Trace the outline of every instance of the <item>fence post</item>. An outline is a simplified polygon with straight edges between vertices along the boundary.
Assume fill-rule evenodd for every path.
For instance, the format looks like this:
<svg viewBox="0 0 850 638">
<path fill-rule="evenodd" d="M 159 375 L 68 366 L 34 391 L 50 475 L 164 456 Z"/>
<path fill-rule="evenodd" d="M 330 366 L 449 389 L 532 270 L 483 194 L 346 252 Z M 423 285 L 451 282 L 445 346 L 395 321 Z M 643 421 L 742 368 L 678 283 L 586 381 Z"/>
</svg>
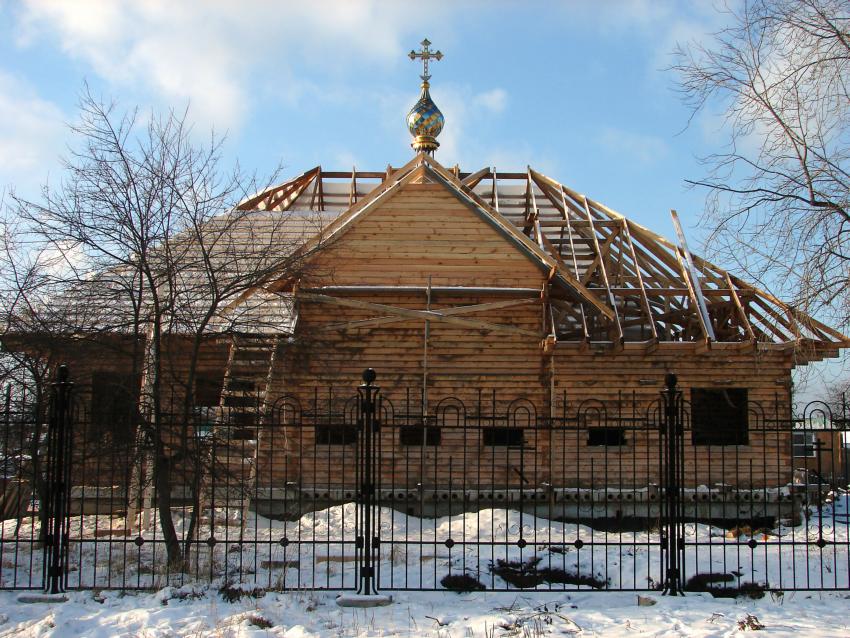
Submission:
<svg viewBox="0 0 850 638">
<path fill-rule="evenodd" d="M 684 533 L 682 486 L 684 482 L 684 435 L 682 413 L 682 392 L 676 388 L 677 378 L 675 374 L 666 374 L 665 379 L 665 387 L 662 391 L 663 414 L 662 429 L 663 479 L 664 495 L 662 513 L 661 547 L 664 558 L 664 583 L 663 594 L 672 596 L 683 595 Z"/>
<path fill-rule="evenodd" d="M 68 544 L 68 526 L 70 490 L 70 451 L 72 434 L 71 429 L 71 393 L 74 385 L 69 380 L 69 374 L 67 366 L 63 364 L 58 369 L 56 379 L 52 384 L 48 430 L 48 441 L 46 479 L 48 502 L 40 504 L 47 509 L 45 521 L 48 526 L 44 550 L 44 588 L 46 593 L 57 594 L 64 592 L 67 562 Z"/>
<path fill-rule="evenodd" d="M 356 540 L 359 555 L 358 560 L 359 581 L 357 593 L 362 596 L 377 596 L 377 577 L 376 570 L 379 547 L 377 511 L 377 494 L 379 473 L 375 468 L 375 455 L 379 426 L 380 387 L 373 385 L 377 375 L 374 370 L 370 368 L 364 371 L 362 376 L 364 383 L 358 387 L 359 407 L 358 467 L 359 471 L 358 510 Z"/>
</svg>

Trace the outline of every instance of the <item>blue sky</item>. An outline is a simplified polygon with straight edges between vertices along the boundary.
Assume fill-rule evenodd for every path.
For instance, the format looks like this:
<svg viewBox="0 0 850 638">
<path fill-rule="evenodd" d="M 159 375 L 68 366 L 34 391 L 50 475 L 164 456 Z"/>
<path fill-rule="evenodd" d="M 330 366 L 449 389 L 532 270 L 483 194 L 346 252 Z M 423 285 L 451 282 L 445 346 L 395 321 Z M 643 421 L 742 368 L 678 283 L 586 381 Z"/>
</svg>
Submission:
<svg viewBox="0 0 850 638">
<path fill-rule="evenodd" d="M 493 164 L 501 171 L 524 170 L 528 164 L 671 238 L 670 208 L 679 210 L 693 248 L 701 252 L 704 233 L 698 224 L 706 193 L 686 188 L 684 180 L 705 174 L 697 159 L 717 149 L 724 136 L 719 112 L 700 113 L 693 121 L 676 93 L 670 55 L 676 44 L 708 38 L 725 20 L 710 1 L 611 0 L 548 2 L 415 2 L 320 0 L 305 2 L 134 0 L 0 0 L 0 191 L 13 186 L 21 194 L 34 193 L 40 183 L 60 175 L 59 157 L 71 140 L 66 124 L 74 121 L 77 97 L 84 83 L 124 107 L 189 109 L 197 134 L 227 133 L 226 159 L 263 174 L 282 163 L 286 177 L 320 164 L 327 170 L 373 169 L 402 164 L 412 156 L 404 116 L 418 97 L 420 66 L 405 55 L 427 36 L 446 57 L 432 66 L 432 96 L 447 118 L 436 159 L 469 171 Z"/>
<path fill-rule="evenodd" d="M 494 164 L 499 170 L 524 170 L 528 164 L 671 236 L 669 209 L 676 207 L 689 225 L 694 225 L 703 205 L 703 193 L 687 191 L 682 179 L 702 175 L 694 156 L 711 152 L 712 124 L 702 117 L 687 129 L 689 113 L 674 93 L 669 54 L 676 42 L 699 37 L 717 28 L 721 18 L 708 2 L 684 3 L 659 1 L 406 3 L 331 1 L 307 3 L 241 1 L 203 2 L 51 0 L 0 2 L 0 185 L 13 184 L 24 193 L 58 171 L 57 158 L 70 138 L 64 123 L 74 121 L 76 100 L 85 80 L 99 93 L 127 107 L 189 109 L 199 135 L 212 128 L 228 135 L 227 156 L 263 173 L 282 163 L 287 176 L 321 163 L 325 169 L 381 169 L 406 162 L 412 155 L 403 118 L 418 96 L 420 65 L 405 57 L 427 35 L 446 57 L 433 65 L 432 95 L 447 118 L 436 159 L 467 171 Z"/>
</svg>

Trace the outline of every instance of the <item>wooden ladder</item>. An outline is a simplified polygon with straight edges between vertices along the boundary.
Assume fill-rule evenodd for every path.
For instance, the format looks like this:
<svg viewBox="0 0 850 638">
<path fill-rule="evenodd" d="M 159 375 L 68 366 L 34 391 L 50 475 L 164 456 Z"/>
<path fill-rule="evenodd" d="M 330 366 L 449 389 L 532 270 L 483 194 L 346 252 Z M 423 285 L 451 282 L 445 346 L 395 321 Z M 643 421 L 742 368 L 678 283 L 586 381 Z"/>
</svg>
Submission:
<svg viewBox="0 0 850 638">
<path fill-rule="evenodd" d="M 204 498 L 208 517 L 202 522 L 210 524 L 239 525 L 244 529 L 250 503 L 249 491 L 254 482 L 256 469 L 259 431 L 263 421 L 266 397 L 280 339 L 276 336 L 257 336 L 233 335 L 231 343 L 218 413 L 218 423 L 214 430 L 214 439 L 210 459 L 216 475 L 208 477 Z M 225 507 L 228 520 L 223 520 L 214 510 Z"/>
</svg>

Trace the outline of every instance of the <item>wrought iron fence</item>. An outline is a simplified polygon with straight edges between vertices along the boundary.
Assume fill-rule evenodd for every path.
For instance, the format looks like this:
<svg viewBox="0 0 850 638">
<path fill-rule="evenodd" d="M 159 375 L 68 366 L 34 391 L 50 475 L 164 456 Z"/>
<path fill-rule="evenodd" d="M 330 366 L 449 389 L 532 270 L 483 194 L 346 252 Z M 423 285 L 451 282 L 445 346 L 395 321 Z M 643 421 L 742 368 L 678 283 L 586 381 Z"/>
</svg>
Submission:
<svg viewBox="0 0 850 638">
<path fill-rule="evenodd" d="M 798 416 L 778 400 L 767 406 L 731 392 L 705 396 L 679 392 L 671 375 L 662 392 L 621 392 L 616 400 L 572 402 L 565 394 L 545 405 L 491 391 L 425 402 L 420 392 L 376 387 L 373 375 L 354 394 L 327 388 L 261 405 L 257 398 L 226 407 L 175 410 L 174 400 L 154 419 L 141 413 L 138 398 L 114 404 L 132 407 L 129 415 L 91 404 L 92 393 L 59 377 L 48 403 L 19 386 L 6 389 L 0 442 L 3 472 L 0 587 L 8 589 L 153 588 L 199 582 L 243 583 L 266 589 L 403 590 L 462 589 L 637 590 L 710 591 L 718 595 L 775 590 L 850 589 L 850 564 L 846 409 L 839 415 L 823 404 L 810 404 Z"/>
</svg>

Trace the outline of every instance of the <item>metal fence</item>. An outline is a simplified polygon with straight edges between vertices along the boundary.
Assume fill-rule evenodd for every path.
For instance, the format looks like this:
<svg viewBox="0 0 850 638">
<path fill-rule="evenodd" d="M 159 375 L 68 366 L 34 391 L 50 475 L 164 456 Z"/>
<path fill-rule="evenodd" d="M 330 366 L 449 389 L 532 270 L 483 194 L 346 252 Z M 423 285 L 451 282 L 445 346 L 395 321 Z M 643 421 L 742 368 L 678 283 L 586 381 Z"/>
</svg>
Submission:
<svg viewBox="0 0 850 638">
<path fill-rule="evenodd" d="M 796 415 L 778 400 L 766 406 L 731 393 L 685 397 L 669 374 L 663 389 L 648 401 L 646 392 L 621 392 L 616 401 L 572 401 L 565 394 L 546 406 L 484 389 L 471 397 L 423 401 L 419 392 L 377 387 L 370 372 L 355 393 L 316 389 L 309 397 L 282 397 L 270 406 L 246 399 L 230 406 L 169 412 L 143 418 L 137 399 L 117 403 L 134 406 L 130 418 L 92 404 L 91 393 L 60 376 L 45 401 L 21 387 L 7 388 L 0 437 L 3 474 L 0 589 L 146 589 L 208 581 L 270 589 L 390 590 L 561 589 L 708 591 L 721 596 L 777 590 L 850 589 L 850 566 L 846 408 L 835 414 L 824 404 L 811 404 Z"/>
</svg>

